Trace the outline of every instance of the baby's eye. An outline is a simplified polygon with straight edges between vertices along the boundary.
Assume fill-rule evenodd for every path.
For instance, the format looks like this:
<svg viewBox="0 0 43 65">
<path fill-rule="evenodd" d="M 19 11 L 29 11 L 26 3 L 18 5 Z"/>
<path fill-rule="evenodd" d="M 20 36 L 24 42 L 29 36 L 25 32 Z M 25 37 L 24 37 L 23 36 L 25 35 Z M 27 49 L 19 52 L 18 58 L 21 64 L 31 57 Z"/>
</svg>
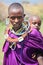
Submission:
<svg viewBox="0 0 43 65">
<path fill-rule="evenodd" d="M 39 26 L 41 26 L 41 23 L 38 23 Z"/>
<path fill-rule="evenodd" d="M 36 23 L 37 22 L 33 22 L 31 23 L 35 25 Z"/>
</svg>

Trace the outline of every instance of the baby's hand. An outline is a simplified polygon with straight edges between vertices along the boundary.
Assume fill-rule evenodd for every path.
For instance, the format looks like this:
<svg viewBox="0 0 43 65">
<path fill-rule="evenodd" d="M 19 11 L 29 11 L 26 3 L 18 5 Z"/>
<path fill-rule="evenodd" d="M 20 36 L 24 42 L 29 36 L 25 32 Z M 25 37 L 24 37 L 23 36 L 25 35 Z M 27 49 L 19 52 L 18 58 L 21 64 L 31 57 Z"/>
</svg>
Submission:
<svg viewBox="0 0 43 65">
<path fill-rule="evenodd" d="M 32 58 L 36 60 L 36 54 L 34 52 L 32 55 Z"/>
<path fill-rule="evenodd" d="M 35 54 L 32 54 L 32 55 L 33 60 L 36 56 Z"/>
</svg>

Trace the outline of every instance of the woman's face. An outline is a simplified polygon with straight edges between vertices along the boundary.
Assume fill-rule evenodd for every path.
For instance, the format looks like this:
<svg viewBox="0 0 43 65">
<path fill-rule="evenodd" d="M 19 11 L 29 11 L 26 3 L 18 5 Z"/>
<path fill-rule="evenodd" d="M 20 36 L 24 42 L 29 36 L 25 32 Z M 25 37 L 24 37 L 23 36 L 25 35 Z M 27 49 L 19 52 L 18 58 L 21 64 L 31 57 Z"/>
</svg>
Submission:
<svg viewBox="0 0 43 65">
<path fill-rule="evenodd" d="M 13 28 L 18 30 L 21 26 L 24 19 L 24 14 L 19 10 L 15 12 L 16 11 L 12 10 L 9 15 L 9 17 L 10 21 L 13 26 Z"/>
</svg>

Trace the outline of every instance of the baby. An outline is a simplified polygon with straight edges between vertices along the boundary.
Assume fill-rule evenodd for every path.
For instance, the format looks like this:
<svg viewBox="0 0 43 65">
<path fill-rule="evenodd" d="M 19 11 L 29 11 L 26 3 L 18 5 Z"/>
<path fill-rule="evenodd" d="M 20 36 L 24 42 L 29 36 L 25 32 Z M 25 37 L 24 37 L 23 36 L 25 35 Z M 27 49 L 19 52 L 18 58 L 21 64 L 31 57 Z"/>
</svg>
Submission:
<svg viewBox="0 0 43 65">
<path fill-rule="evenodd" d="M 34 15 L 30 17 L 29 20 L 30 24 L 30 28 L 31 30 L 36 29 L 39 31 L 40 29 L 41 24 L 41 20 L 39 16 Z M 39 65 L 43 65 L 43 53 L 39 51 L 37 51 L 32 54 L 32 58 L 37 59 L 37 60 L 39 64 Z M 33 35 L 34 35 L 34 34 L 33 33 Z"/>
</svg>

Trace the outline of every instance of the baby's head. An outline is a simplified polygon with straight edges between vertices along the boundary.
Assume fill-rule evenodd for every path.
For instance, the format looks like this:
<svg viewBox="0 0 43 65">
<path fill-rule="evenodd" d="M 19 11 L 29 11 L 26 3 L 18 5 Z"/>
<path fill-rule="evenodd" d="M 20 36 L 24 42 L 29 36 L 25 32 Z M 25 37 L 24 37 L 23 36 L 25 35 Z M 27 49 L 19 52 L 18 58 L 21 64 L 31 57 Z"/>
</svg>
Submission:
<svg viewBox="0 0 43 65">
<path fill-rule="evenodd" d="M 39 16 L 34 15 L 29 17 L 30 27 L 31 29 L 35 28 L 35 29 L 39 30 L 41 25 L 41 20 Z"/>
<path fill-rule="evenodd" d="M 24 19 L 24 11 L 23 6 L 19 3 L 13 3 L 9 6 L 8 11 L 8 13 L 9 17 L 8 15 L 10 21 L 14 28 L 14 29 L 18 29 L 17 30 L 21 27 L 22 23 L 22 22 Z"/>
</svg>

